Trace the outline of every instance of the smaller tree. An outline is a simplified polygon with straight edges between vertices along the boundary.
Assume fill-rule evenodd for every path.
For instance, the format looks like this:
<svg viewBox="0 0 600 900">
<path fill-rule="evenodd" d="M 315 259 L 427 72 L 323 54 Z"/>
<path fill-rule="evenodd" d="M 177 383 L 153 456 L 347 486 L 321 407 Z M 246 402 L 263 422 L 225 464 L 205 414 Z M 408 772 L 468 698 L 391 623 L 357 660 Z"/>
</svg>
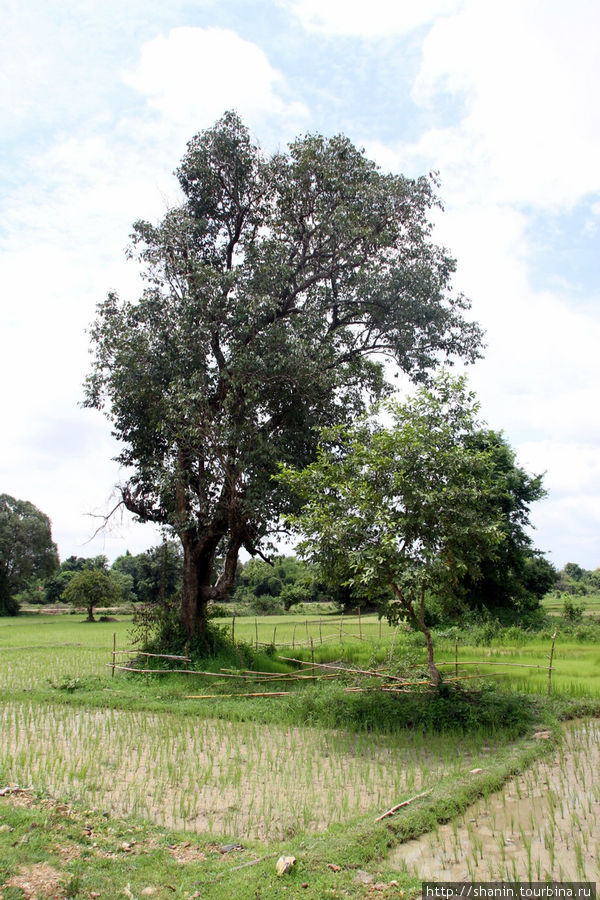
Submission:
<svg viewBox="0 0 600 900">
<path fill-rule="evenodd" d="M 375 420 L 364 420 L 352 428 L 337 427 L 323 431 L 317 461 L 301 471 L 285 467 L 280 477 L 298 493 L 303 503 L 302 511 L 288 520 L 305 536 L 298 549 L 319 567 L 327 582 L 377 593 L 385 592 L 389 600 L 386 613 L 391 621 L 403 618 L 426 636 L 429 673 L 436 686 L 441 676 L 435 665 L 431 635 L 425 621 L 425 593 L 450 594 L 466 573 L 478 577 L 481 559 L 488 558 L 502 538 L 500 513 L 489 502 L 493 461 L 489 451 L 472 446 L 471 439 L 479 426 L 477 420 L 478 405 L 462 379 L 453 379 L 444 372 L 430 389 L 423 388 L 405 403 L 389 403 L 384 407 L 393 424 L 388 429 Z"/>
<path fill-rule="evenodd" d="M 118 600 L 120 596 L 119 588 L 109 574 L 100 568 L 86 568 L 74 574 L 64 592 L 63 597 L 65 601 L 75 606 L 84 606 L 88 614 L 88 621 L 92 622 L 96 621 L 94 617 L 94 607 L 101 605 L 107 605 Z"/>
</svg>

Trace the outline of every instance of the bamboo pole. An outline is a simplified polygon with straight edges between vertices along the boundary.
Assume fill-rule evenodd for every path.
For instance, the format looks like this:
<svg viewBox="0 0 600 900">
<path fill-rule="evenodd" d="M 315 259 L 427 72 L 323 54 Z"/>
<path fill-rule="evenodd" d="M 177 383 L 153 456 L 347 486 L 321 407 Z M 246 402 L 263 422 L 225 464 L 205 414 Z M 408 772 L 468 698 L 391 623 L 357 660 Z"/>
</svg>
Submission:
<svg viewBox="0 0 600 900">
<path fill-rule="evenodd" d="M 385 818 L 390 816 L 399 809 L 408 805 L 415 801 L 417 799 L 427 795 L 431 793 L 433 789 L 429 789 L 406 800 L 394 806 L 385 812 L 374 820 L 376 822 L 380 821 Z"/>
<path fill-rule="evenodd" d="M 374 670 L 355 669 L 333 664 L 319 663 L 316 668 L 329 669 L 344 672 L 355 675 L 360 674 L 393 680 L 395 682 L 407 683 L 400 678 L 389 674 Z M 315 665 L 302 660 L 284 657 L 280 655 L 280 659 L 287 661 L 298 663 L 305 666 L 310 666 L 314 669 Z"/>
<path fill-rule="evenodd" d="M 295 649 L 295 637 L 297 625 L 297 623 L 294 623 L 293 633 L 292 642 L 292 649 Z"/>
<path fill-rule="evenodd" d="M 258 647 L 258 629 L 257 620 L 255 616 L 255 648 L 257 651 Z"/>
<path fill-rule="evenodd" d="M 500 667 L 515 667 L 544 669 L 548 668 L 544 665 L 526 664 L 521 664 L 506 662 L 497 662 L 488 660 L 486 661 L 465 661 L 460 663 L 460 667 L 468 665 L 490 665 Z M 455 664 L 451 661 L 436 662 L 436 666 L 445 665 L 453 665 Z"/>
<path fill-rule="evenodd" d="M 343 616 L 343 612 L 341 613 L 340 622 L 340 628 L 339 639 L 341 645 L 343 642 L 342 634 Z"/>
<path fill-rule="evenodd" d="M 456 636 L 455 639 L 455 676 L 458 677 L 458 636 Z"/>
<path fill-rule="evenodd" d="M 319 621 L 319 629 L 320 641 L 321 645 L 323 643 L 322 630 L 322 620 L 320 616 Z"/>
<path fill-rule="evenodd" d="M 133 673 L 164 674 L 188 674 L 205 677 L 232 678 L 239 678 L 239 675 L 212 672 L 187 669 L 165 669 L 153 668 L 149 669 L 141 668 L 132 668 L 128 666 L 115 665 L 116 669 Z M 107 667 L 111 667 L 111 663 L 107 663 Z"/>
<path fill-rule="evenodd" d="M 113 641 L 112 664 L 112 673 L 111 677 L 114 678 L 115 671 L 116 657 L 116 631 L 113 634 Z"/>
<path fill-rule="evenodd" d="M 186 699 L 214 699 L 240 697 L 267 697 L 288 695 L 291 691 L 279 691 L 275 692 L 262 692 L 240 693 L 218 694 L 192 695 L 186 695 Z"/>
<path fill-rule="evenodd" d="M 307 644 L 309 640 L 308 625 L 308 621 L 305 617 L 305 624 L 306 638 Z"/>
<path fill-rule="evenodd" d="M 317 676 L 302 674 L 295 672 L 273 673 L 244 669 L 234 673 L 236 677 L 248 680 L 262 681 L 291 680 L 313 680 L 316 678 L 336 678 L 341 676 L 337 673 L 322 673 Z M 223 668 L 222 673 L 225 677 L 234 670 Z"/>
<path fill-rule="evenodd" d="M 551 674 L 553 669 L 552 665 L 553 657 L 555 642 L 557 635 L 556 630 L 552 637 L 552 641 L 551 650 L 549 658 L 548 677 L 548 683 L 547 694 L 550 695 L 551 691 Z"/>
<path fill-rule="evenodd" d="M 310 641 L 311 647 L 311 653 L 312 665 L 314 669 L 314 661 L 315 663 L 314 656 L 314 646 L 312 637 Z"/>
<path fill-rule="evenodd" d="M 273 639 L 272 643 L 275 648 L 276 642 L 276 634 L 277 626 L 275 626 L 273 632 Z"/>
<path fill-rule="evenodd" d="M 380 616 L 379 621 L 379 641 L 381 644 L 382 634 L 382 620 Z"/>
<path fill-rule="evenodd" d="M 232 616 L 232 642 L 235 646 L 235 620 L 236 616 L 235 611 Z"/>
<path fill-rule="evenodd" d="M 360 605 L 357 609 L 358 614 L 359 634 L 361 641 L 362 639 L 362 629 L 361 612 Z"/>
<path fill-rule="evenodd" d="M 190 656 L 183 656 L 164 654 L 158 654 L 146 652 L 138 650 L 119 650 L 115 652 L 118 655 L 129 655 L 150 657 L 157 658 L 175 659 L 185 661 L 190 661 Z"/>
</svg>

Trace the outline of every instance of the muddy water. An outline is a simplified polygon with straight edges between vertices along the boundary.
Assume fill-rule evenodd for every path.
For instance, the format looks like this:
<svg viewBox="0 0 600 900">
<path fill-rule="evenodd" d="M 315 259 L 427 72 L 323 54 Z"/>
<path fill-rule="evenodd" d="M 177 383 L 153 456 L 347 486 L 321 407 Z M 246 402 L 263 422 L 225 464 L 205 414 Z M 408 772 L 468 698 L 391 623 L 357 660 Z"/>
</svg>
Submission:
<svg viewBox="0 0 600 900">
<path fill-rule="evenodd" d="M 400 870 L 407 870 L 425 880 L 583 880 L 600 881 L 600 721 L 571 723 L 566 727 L 564 744 L 554 758 L 549 758 L 508 783 L 503 791 L 483 799 L 469 809 L 465 815 L 451 823 L 437 827 L 437 831 L 401 845 L 392 852 L 390 862 Z"/>
</svg>

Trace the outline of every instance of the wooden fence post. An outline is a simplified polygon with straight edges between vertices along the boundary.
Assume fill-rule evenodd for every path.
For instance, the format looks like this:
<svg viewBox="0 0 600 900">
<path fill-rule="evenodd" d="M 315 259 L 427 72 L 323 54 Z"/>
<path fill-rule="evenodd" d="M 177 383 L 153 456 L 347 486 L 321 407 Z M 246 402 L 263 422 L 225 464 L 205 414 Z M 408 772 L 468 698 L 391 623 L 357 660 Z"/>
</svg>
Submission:
<svg viewBox="0 0 600 900">
<path fill-rule="evenodd" d="M 309 640 L 308 625 L 308 621 L 306 617 L 305 619 L 305 625 L 306 637 L 307 643 Z"/>
<path fill-rule="evenodd" d="M 310 638 L 311 652 L 311 654 L 312 664 L 314 668 L 314 649 L 313 640 L 314 639 Z"/>
<path fill-rule="evenodd" d="M 322 632 L 322 620 L 320 616 L 319 621 L 319 627 L 320 641 L 321 645 L 323 643 Z"/>
<path fill-rule="evenodd" d="M 115 673 L 116 655 L 116 633 L 117 632 L 113 633 L 113 642 L 112 665 L 112 677 L 114 678 Z"/>
<path fill-rule="evenodd" d="M 275 648 L 276 642 L 276 634 L 277 626 L 274 627 L 273 635 L 273 639 L 272 643 Z"/>
<path fill-rule="evenodd" d="M 235 646 L 235 621 L 236 615 L 234 611 L 232 618 L 232 642 Z"/>
<path fill-rule="evenodd" d="M 380 616 L 379 618 L 379 642 L 381 642 L 382 634 L 382 620 Z"/>
<path fill-rule="evenodd" d="M 548 681 L 548 685 L 547 692 L 550 696 L 551 688 L 552 665 L 555 642 L 557 635 L 556 630 L 552 637 L 552 641 L 551 650 L 549 658 Z"/>
<path fill-rule="evenodd" d="M 255 648 L 257 651 L 258 647 L 258 630 L 257 619 L 255 616 Z"/>
<path fill-rule="evenodd" d="M 456 636 L 455 639 L 455 676 L 457 679 L 458 675 L 458 636 Z"/>
<path fill-rule="evenodd" d="M 343 633 L 342 629 L 343 621 L 343 612 L 341 613 L 340 622 L 340 632 L 339 636 L 340 640 L 340 644 L 343 644 Z"/>
<path fill-rule="evenodd" d="M 361 614 L 360 605 L 357 609 L 358 614 L 359 632 L 360 639 L 362 639 L 362 629 Z"/>
<path fill-rule="evenodd" d="M 297 625 L 297 623 L 294 623 L 293 632 L 292 645 L 292 649 L 296 648 L 295 647 L 295 637 Z"/>
</svg>

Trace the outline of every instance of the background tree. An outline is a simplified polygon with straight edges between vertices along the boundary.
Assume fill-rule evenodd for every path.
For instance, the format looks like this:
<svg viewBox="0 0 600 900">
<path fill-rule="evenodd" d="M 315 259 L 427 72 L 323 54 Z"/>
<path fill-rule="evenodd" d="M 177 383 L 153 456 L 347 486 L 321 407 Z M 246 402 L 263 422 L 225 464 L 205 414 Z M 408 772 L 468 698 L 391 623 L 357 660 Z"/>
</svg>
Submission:
<svg viewBox="0 0 600 900">
<path fill-rule="evenodd" d="M 328 599 L 322 592 L 313 567 L 293 556 L 276 556 L 270 564 L 260 559 L 252 559 L 239 566 L 231 599 L 236 602 L 249 604 L 258 611 L 280 611 L 282 607 L 287 610 L 296 604 Z"/>
<path fill-rule="evenodd" d="M 477 405 L 462 379 L 453 380 L 444 373 L 430 390 L 424 388 L 404 403 L 384 406 L 393 423 L 389 429 L 372 420 L 364 420 L 352 428 L 339 427 L 323 431 L 318 459 L 303 470 L 284 469 L 281 478 L 297 492 L 303 503 L 302 511 L 290 521 L 305 536 L 298 550 L 318 565 L 326 581 L 379 594 L 387 592 L 389 621 L 402 617 L 426 636 L 429 672 L 435 685 L 441 680 L 434 662 L 432 638 L 425 620 L 425 594 L 448 595 L 465 576 L 479 577 L 482 560 L 489 557 L 502 538 L 502 512 L 493 504 L 494 460 L 489 449 L 474 446 L 473 435 L 478 431 Z"/>
<path fill-rule="evenodd" d="M 35 579 L 49 576 L 58 568 L 59 562 L 57 549 L 51 537 L 51 524 L 49 518 L 30 502 L 16 499 L 3 493 L 0 497 L 0 615 L 14 615 L 18 613 L 18 604 L 15 600 L 15 595 Z"/>
<path fill-rule="evenodd" d="M 44 604 L 62 602 L 64 592 L 75 573 L 92 568 L 108 572 L 108 559 L 104 554 L 89 558 L 72 555 L 62 562 L 59 568 L 51 577 L 46 579 L 44 586 Z"/>
<path fill-rule="evenodd" d="M 240 548 L 259 555 L 290 504 L 286 488 L 270 478 L 281 461 L 302 466 L 314 457 L 316 427 L 348 421 L 384 388 L 383 369 L 373 354 L 389 357 L 415 380 L 423 379 L 442 357 L 476 358 L 480 345 L 480 329 L 463 318 L 468 302 L 450 291 L 454 261 L 431 240 L 430 210 L 438 204 L 433 179 L 385 175 L 344 137 L 308 135 L 293 142 L 287 152 L 264 157 L 235 113 L 228 113 L 213 127 L 192 138 L 177 174 L 185 198 L 182 206 L 169 212 L 157 227 L 145 222 L 135 223 L 131 255 L 141 262 L 148 287 L 137 303 L 123 302 L 113 293 L 101 304 L 91 334 L 96 359 L 86 385 L 86 405 L 105 410 L 124 449 L 117 459 L 134 473 L 121 487 L 122 503 L 141 520 L 168 526 L 181 538 L 184 554 L 181 623 L 186 639 L 205 632 L 207 603 L 224 599 L 233 586 Z"/>
<path fill-rule="evenodd" d="M 532 538 L 526 530 L 530 523 L 529 514 L 531 504 L 545 496 L 546 492 L 542 485 L 542 475 L 532 476 L 517 464 L 514 452 L 501 433 L 482 428 L 469 438 L 469 447 L 488 452 L 492 466 L 491 473 L 492 479 L 488 492 L 488 501 L 492 510 L 500 514 L 502 524 L 503 538 L 488 557 L 481 560 L 477 577 L 467 572 L 460 581 L 451 603 L 462 597 L 465 606 L 470 609 L 481 610 L 487 609 L 494 614 L 506 617 L 523 616 L 538 608 L 540 599 L 551 589 L 556 577 L 556 570 L 533 546 Z"/>
<path fill-rule="evenodd" d="M 136 601 L 147 603 L 156 603 L 163 597 L 168 599 L 176 595 L 181 589 L 183 566 L 183 556 L 181 546 L 177 541 L 169 540 L 137 555 L 132 555 L 128 552 L 115 560 L 111 568 L 112 572 L 131 577 L 133 594 Z"/>
<path fill-rule="evenodd" d="M 96 621 L 93 613 L 96 606 L 112 604 L 120 599 L 119 585 L 112 579 L 109 573 L 99 568 L 91 567 L 75 572 L 63 594 L 64 601 L 76 607 L 83 606 L 88 612 L 88 621 L 92 622 Z"/>
</svg>

